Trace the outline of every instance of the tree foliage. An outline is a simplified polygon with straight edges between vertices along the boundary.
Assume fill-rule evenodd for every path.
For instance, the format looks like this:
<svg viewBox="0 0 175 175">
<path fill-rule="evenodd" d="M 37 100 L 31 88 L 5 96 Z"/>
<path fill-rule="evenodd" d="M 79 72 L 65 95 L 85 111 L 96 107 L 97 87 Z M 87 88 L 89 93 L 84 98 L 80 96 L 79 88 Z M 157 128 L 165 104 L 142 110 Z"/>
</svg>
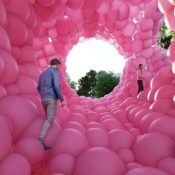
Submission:
<svg viewBox="0 0 175 175">
<path fill-rule="evenodd" d="M 168 49 L 168 48 L 172 41 L 175 37 L 175 31 L 169 31 L 166 25 L 165 24 L 161 26 L 159 30 L 160 30 L 160 35 L 157 41 L 157 42 L 162 48 L 167 49 Z"/>
<path fill-rule="evenodd" d="M 96 78 L 96 83 L 94 87 L 94 97 L 98 98 L 102 97 L 107 94 L 109 94 L 112 90 L 113 92 L 114 87 L 118 85 L 120 80 L 120 78 L 119 74 L 115 74 L 112 72 L 101 71 L 97 73 Z"/>
<path fill-rule="evenodd" d="M 92 70 L 91 70 L 87 73 L 86 74 L 86 75 L 79 80 L 78 81 L 78 87 L 77 94 L 81 96 L 92 97 L 94 96 L 93 91 L 93 89 L 95 85 L 96 81 L 95 77 L 96 75 L 96 71 Z"/>
<path fill-rule="evenodd" d="M 103 71 L 97 72 L 93 70 L 90 70 L 87 74 L 78 81 L 78 87 L 77 94 L 81 96 L 91 97 L 94 98 L 98 98 L 102 97 L 107 94 L 111 92 L 113 90 L 115 86 L 117 86 L 120 80 L 120 78 L 119 74 L 114 74 L 113 72 L 109 72 Z"/>
<path fill-rule="evenodd" d="M 68 82 L 71 87 L 71 88 L 76 90 L 77 84 L 75 81 L 72 81 L 69 75 L 67 75 L 68 79 L 67 77 L 68 81 Z"/>
</svg>

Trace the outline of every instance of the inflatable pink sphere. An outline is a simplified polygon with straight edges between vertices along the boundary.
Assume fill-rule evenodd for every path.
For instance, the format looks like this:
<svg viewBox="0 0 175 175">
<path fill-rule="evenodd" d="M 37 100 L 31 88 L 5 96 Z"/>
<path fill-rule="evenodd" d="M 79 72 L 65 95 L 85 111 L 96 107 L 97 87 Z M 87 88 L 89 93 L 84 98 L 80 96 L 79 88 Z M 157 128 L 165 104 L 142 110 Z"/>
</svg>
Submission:
<svg viewBox="0 0 175 175">
<path fill-rule="evenodd" d="M 106 148 L 100 147 L 96 147 L 94 148 L 88 149 L 88 150 L 80 154 L 80 155 L 78 158 L 75 166 L 74 175 L 90 175 L 88 174 L 94 175 L 98 174 L 105 175 L 122 175 L 126 170 L 126 169 L 122 161 L 118 155 L 114 152 Z"/>
<path fill-rule="evenodd" d="M 140 136 L 139 135 L 136 141 L 133 146 L 133 150 L 137 161 L 142 164 L 148 166 L 155 166 L 158 162 L 160 160 L 168 156 L 172 155 L 173 149 L 173 141 L 167 136 L 157 133 L 149 133 Z"/>
<path fill-rule="evenodd" d="M 10 154 L 1 162 L 0 167 L 0 175 L 12 175 L 10 174 L 19 175 L 29 175 L 31 174 L 31 170 L 29 162 L 22 156 L 18 154 Z"/>
</svg>

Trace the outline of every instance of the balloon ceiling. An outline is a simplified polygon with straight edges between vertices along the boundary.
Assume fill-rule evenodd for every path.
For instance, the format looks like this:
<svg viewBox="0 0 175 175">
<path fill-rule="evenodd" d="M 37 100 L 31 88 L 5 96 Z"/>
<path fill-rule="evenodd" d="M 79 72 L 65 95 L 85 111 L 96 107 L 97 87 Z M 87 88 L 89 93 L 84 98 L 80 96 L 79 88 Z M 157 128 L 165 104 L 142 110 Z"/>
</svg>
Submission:
<svg viewBox="0 0 175 175">
<path fill-rule="evenodd" d="M 0 0 L 0 175 L 128 175 L 175 175 L 175 151 L 174 147 L 175 141 L 175 81 L 174 77 L 175 69 L 175 41 L 171 44 L 167 52 L 157 45 L 160 26 L 166 23 L 170 30 L 175 30 L 174 0 L 47 0 Z M 94 38 L 104 40 L 114 45 L 117 50 L 127 62 L 122 74 L 120 84 L 109 94 L 99 99 L 93 99 L 77 95 L 67 82 L 66 69 L 66 58 L 69 52 L 79 41 L 89 38 Z M 56 117 L 45 141 L 54 148 L 50 151 L 45 152 L 38 140 L 38 136 L 44 117 L 39 95 L 36 90 L 36 84 L 40 73 L 48 64 L 52 57 L 58 57 L 62 63 L 60 68 L 62 88 L 66 103 L 65 107 L 61 108 L 59 104 Z M 144 82 L 145 90 L 137 96 L 136 72 L 137 66 L 142 63 L 145 67 L 145 78 Z"/>
</svg>

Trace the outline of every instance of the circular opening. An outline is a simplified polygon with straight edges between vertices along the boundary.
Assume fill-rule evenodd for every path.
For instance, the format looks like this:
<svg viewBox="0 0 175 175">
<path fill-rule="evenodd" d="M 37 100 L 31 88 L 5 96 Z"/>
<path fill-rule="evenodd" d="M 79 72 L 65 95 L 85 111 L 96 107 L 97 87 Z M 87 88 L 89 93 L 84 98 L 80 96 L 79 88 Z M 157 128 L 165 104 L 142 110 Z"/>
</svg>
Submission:
<svg viewBox="0 0 175 175">
<path fill-rule="evenodd" d="M 68 75 L 69 79 L 69 83 L 73 81 L 74 82 L 76 83 L 76 88 L 78 88 L 79 84 L 79 80 L 83 77 L 84 77 L 92 70 L 97 72 L 104 71 L 108 73 L 111 72 L 114 74 L 116 74 L 120 75 L 122 72 L 125 65 L 126 60 L 119 54 L 117 50 L 113 45 L 108 42 L 102 40 L 98 40 L 94 38 L 93 39 L 89 39 L 83 40 L 81 41 L 70 50 L 68 57 L 67 55 L 66 66 L 66 71 Z M 83 96 L 87 96 L 89 95 L 85 95 Z"/>
<path fill-rule="evenodd" d="M 126 60 L 120 55 L 115 47 L 111 44 L 102 40 L 92 39 L 87 39 L 83 41 L 74 46 L 72 50 L 70 50 L 68 57 L 67 55 L 66 66 L 66 71 L 70 78 L 72 80 L 76 82 L 82 77 L 86 75 L 86 73 L 90 71 L 91 70 L 100 71 L 102 70 L 107 71 L 111 71 L 115 73 L 122 73 L 122 71 L 125 65 Z"/>
</svg>

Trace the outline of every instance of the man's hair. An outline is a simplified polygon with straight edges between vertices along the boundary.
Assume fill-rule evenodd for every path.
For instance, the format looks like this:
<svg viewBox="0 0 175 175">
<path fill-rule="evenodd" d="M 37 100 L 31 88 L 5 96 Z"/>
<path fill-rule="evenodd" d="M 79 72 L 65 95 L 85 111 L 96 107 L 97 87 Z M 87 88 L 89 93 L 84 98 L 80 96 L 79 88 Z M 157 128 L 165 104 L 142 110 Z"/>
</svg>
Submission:
<svg viewBox="0 0 175 175">
<path fill-rule="evenodd" d="M 138 67 L 141 68 L 139 67 L 143 66 L 143 64 L 139 64 Z"/>
<path fill-rule="evenodd" d="M 60 61 L 56 58 L 54 58 L 50 60 L 50 65 L 59 65 L 60 63 Z"/>
</svg>

